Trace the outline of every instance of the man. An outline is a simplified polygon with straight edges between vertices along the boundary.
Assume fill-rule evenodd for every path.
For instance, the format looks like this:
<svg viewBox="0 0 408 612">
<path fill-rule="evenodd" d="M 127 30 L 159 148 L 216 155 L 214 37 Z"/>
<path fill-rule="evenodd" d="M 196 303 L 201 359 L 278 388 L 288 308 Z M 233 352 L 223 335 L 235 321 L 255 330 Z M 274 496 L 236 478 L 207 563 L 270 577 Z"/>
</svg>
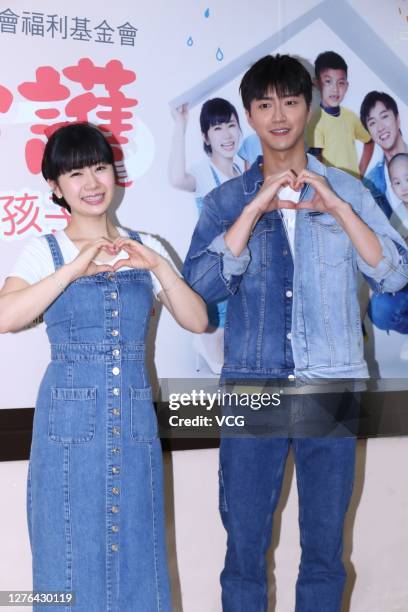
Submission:
<svg viewBox="0 0 408 612">
<path fill-rule="evenodd" d="M 334 168 L 326 168 L 317 159 L 305 155 L 303 133 L 309 114 L 313 86 L 309 74 L 295 58 L 280 55 L 263 57 L 244 74 L 240 89 L 248 121 L 261 141 L 263 155 L 240 177 L 227 182 L 207 195 L 186 260 L 184 274 L 190 285 L 209 302 L 228 298 L 225 338 L 225 358 L 222 377 L 225 381 L 240 379 L 260 380 L 275 378 L 297 382 L 317 378 L 366 378 L 357 295 L 357 265 L 379 291 L 394 291 L 405 283 L 404 273 L 408 274 L 408 255 L 398 234 L 392 229 L 370 195 L 356 178 Z M 273 513 L 277 505 L 289 446 L 293 447 L 297 472 L 302 555 L 296 593 L 296 612 L 339 612 L 346 574 L 342 562 L 342 531 L 353 483 L 355 444 L 354 437 L 292 437 L 282 435 L 258 438 L 222 437 L 220 452 L 220 510 L 228 536 L 225 566 L 221 576 L 223 612 L 259 612 L 268 609 L 265 558 L 271 535 Z"/>
<path fill-rule="evenodd" d="M 382 150 L 384 154 L 382 160 L 378 162 L 365 178 L 364 182 L 371 192 L 377 203 L 388 218 L 398 219 L 397 214 L 401 201 L 393 191 L 389 171 L 389 163 L 394 156 L 408 151 L 407 146 L 402 137 L 398 107 L 395 101 L 389 94 L 372 90 L 365 97 L 361 105 L 360 113 L 361 121 L 370 133 L 373 140 Z M 408 284 L 402 290 L 392 294 L 379 294 L 372 297 L 369 304 L 368 313 L 373 323 L 379 328 L 387 331 L 392 330 L 402 334 L 408 334 Z M 400 358 L 408 361 L 408 342 L 406 338 L 401 347 Z M 398 227 L 398 222 L 394 225 Z"/>
<path fill-rule="evenodd" d="M 373 140 L 382 150 L 384 154 L 382 160 L 376 164 L 366 177 L 364 182 L 370 190 L 379 205 L 389 219 L 393 210 L 401 203 L 393 192 L 388 170 L 388 163 L 396 154 L 407 152 L 407 146 L 404 141 L 401 133 L 399 112 L 396 102 L 389 94 L 372 90 L 365 96 L 360 109 L 360 116 L 362 124 L 369 132 Z"/>
</svg>

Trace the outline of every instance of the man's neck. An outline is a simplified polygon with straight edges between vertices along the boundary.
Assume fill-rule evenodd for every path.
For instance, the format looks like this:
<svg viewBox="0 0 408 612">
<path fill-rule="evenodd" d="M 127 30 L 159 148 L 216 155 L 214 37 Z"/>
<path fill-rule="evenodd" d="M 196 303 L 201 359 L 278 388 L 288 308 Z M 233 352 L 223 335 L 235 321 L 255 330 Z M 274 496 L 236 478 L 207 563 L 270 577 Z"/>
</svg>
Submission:
<svg viewBox="0 0 408 612">
<path fill-rule="evenodd" d="M 384 155 L 386 160 L 387 166 L 389 162 L 396 154 L 401 153 L 405 153 L 408 151 L 407 146 L 404 141 L 401 134 L 399 134 L 398 137 L 395 142 L 393 147 L 391 149 L 384 151 Z"/>
<path fill-rule="evenodd" d="M 304 144 L 302 140 L 300 148 L 300 146 L 288 151 L 280 151 L 272 150 L 262 145 L 263 153 L 263 173 L 265 177 L 285 171 L 289 169 L 294 170 L 298 175 L 307 165 L 307 157 L 304 148 Z"/>
</svg>

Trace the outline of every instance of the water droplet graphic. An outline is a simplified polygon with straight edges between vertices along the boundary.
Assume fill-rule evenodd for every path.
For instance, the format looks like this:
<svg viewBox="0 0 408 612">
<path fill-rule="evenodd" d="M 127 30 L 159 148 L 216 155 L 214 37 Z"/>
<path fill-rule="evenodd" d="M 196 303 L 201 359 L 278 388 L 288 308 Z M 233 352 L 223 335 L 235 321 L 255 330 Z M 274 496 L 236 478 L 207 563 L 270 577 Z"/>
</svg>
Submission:
<svg viewBox="0 0 408 612">
<path fill-rule="evenodd" d="M 210 12 L 209 8 L 207 8 L 204 13 L 204 17 L 207 18 L 210 16 Z"/>
<path fill-rule="evenodd" d="M 221 49 L 219 48 L 218 47 L 216 54 L 216 58 L 218 61 L 222 61 L 224 57 L 224 55 Z"/>
<path fill-rule="evenodd" d="M 193 40 L 191 36 L 190 36 L 187 41 L 187 45 L 190 46 L 194 45 L 193 44 Z"/>
</svg>

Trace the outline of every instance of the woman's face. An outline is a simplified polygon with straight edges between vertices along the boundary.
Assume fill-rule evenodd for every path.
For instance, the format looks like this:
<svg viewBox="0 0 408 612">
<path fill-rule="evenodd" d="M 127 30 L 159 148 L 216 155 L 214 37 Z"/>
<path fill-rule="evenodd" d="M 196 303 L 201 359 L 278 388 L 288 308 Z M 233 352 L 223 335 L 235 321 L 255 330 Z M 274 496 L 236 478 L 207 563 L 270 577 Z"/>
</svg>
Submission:
<svg viewBox="0 0 408 612">
<path fill-rule="evenodd" d="M 226 122 L 212 126 L 208 129 L 207 136 L 203 135 L 206 144 L 211 146 L 212 151 L 211 156 L 216 155 L 227 158 L 233 158 L 237 151 L 239 146 L 241 132 L 236 118 L 234 114 L 232 114 L 228 122 Z"/>
<path fill-rule="evenodd" d="M 115 186 L 115 176 L 112 164 L 100 163 L 95 165 L 73 170 L 59 176 L 57 182 L 49 181 L 50 185 L 57 197 L 63 197 L 71 208 L 71 214 L 78 214 L 86 216 L 98 216 L 106 212 L 113 198 Z"/>
</svg>

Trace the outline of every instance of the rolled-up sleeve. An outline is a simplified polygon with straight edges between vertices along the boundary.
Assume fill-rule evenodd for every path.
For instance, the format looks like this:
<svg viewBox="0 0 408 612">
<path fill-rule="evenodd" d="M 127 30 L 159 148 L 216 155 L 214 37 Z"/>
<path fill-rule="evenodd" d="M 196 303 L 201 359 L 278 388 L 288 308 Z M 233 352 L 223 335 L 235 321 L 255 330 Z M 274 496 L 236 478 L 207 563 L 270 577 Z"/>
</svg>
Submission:
<svg viewBox="0 0 408 612">
<path fill-rule="evenodd" d="M 210 193 L 205 199 L 203 209 L 195 229 L 183 269 L 183 275 L 187 283 L 207 301 L 212 302 L 220 301 L 235 293 L 238 288 L 242 275 L 245 271 L 250 261 L 250 254 L 247 247 L 239 256 L 234 256 L 226 244 L 224 238 L 225 230 L 217 212 L 216 205 Z"/>
<path fill-rule="evenodd" d="M 373 198 L 368 190 L 363 189 L 362 202 L 362 207 L 360 215 L 362 219 L 375 233 L 380 242 L 382 248 L 383 256 L 379 263 L 374 267 L 367 264 L 357 252 L 357 265 L 369 282 L 371 286 L 377 293 L 388 292 L 395 292 L 403 288 L 408 282 L 408 251 L 405 242 L 398 232 L 393 228 L 387 218 Z"/>
</svg>

